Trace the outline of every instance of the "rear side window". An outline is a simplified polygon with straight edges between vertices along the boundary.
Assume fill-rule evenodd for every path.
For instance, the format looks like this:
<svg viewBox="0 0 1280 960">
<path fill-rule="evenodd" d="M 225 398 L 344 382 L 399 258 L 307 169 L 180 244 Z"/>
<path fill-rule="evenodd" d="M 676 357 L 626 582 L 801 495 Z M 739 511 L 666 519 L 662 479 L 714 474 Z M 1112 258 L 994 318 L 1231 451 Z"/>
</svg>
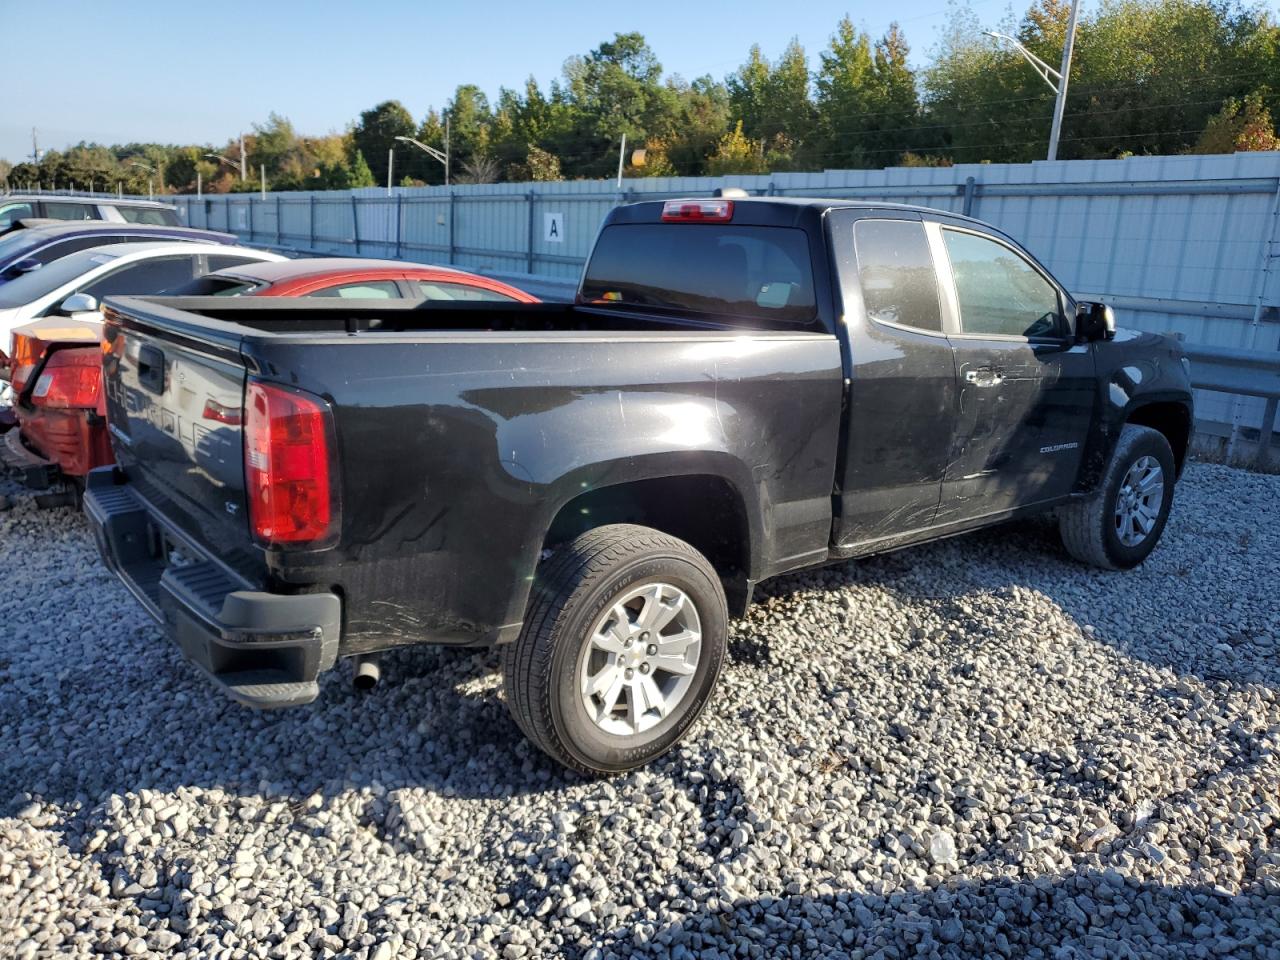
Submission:
<svg viewBox="0 0 1280 960">
<path fill-rule="evenodd" d="M 323 288 L 307 295 L 314 297 L 331 297 L 361 299 L 376 299 L 399 298 L 400 294 L 397 285 L 392 281 L 367 281 L 363 282 L 347 283 Z"/>
<path fill-rule="evenodd" d="M 937 333 L 942 331 L 937 275 L 922 222 L 901 220 L 858 220 L 854 229 L 858 270 L 866 312 L 871 319 Z"/>
<path fill-rule="evenodd" d="M 504 294 L 481 287 L 457 283 L 422 280 L 411 281 L 418 295 L 430 300 L 502 302 L 514 302 L 513 298 Z"/>
<path fill-rule="evenodd" d="M 807 237 L 801 229 L 781 227 L 688 224 L 614 224 L 605 229 L 598 240 L 583 281 L 582 296 L 586 302 L 688 311 L 771 323 L 804 324 L 816 319 L 816 305 Z"/>
<path fill-rule="evenodd" d="M 87 204 L 49 201 L 47 199 L 44 203 L 44 212 L 46 217 L 63 220 L 94 220 L 99 219 L 96 209 Z"/>
<path fill-rule="evenodd" d="M 126 222 L 151 225 L 180 226 L 181 222 L 176 211 L 162 208 L 119 206 L 116 210 Z"/>
</svg>

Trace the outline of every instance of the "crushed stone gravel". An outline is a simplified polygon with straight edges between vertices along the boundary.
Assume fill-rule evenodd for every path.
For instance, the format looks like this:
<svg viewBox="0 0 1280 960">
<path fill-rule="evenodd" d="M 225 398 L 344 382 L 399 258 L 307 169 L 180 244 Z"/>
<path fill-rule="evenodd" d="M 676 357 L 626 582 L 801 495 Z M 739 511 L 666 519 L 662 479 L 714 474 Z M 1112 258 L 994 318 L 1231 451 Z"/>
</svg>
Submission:
<svg viewBox="0 0 1280 960">
<path fill-rule="evenodd" d="M 99 562 L 82 518 L 66 510 L 42 512 L 2 481 L 0 523 L 0 955 L 15 957 L 407 958 L 662 957 L 1280 957 L 1280 478 L 1194 463 L 1179 485 L 1166 538 L 1142 568 L 1123 574 L 1090 570 L 1065 558 L 1051 521 L 1035 521 L 765 584 L 749 617 L 733 625 L 730 660 L 711 709 L 686 744 L 650 767 L 609 781 L 569 775 L 528 745 L 504 710 L 493 652 L 408 648 L 383 658 L 383 684 L 361 695 L 341 668 L 326 678 L 316 704 L 280 713 L 254 713 L 225 700 L 200 677 Z"/>
</svg>

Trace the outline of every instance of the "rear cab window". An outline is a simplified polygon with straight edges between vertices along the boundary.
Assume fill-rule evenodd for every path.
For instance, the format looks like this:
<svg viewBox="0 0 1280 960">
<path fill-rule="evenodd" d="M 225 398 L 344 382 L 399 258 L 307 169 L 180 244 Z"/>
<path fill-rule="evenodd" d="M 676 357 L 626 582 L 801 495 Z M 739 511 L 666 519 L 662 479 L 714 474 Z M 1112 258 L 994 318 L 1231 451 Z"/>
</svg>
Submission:
<svg viewBox="0 0 1280 960">
<path fill-rule="evenodd" d="M 817 306 L 808 238 L 804 230 L 794 227 L 727 224 L 683 224 L 616 223 L 602 230 L 582 281 L 581 301 L 589 304 L 634 306 L 646 310 L 682 312 L 740 320 L 755 326 L 808 326 L 817 320 Z"/>
</svg>

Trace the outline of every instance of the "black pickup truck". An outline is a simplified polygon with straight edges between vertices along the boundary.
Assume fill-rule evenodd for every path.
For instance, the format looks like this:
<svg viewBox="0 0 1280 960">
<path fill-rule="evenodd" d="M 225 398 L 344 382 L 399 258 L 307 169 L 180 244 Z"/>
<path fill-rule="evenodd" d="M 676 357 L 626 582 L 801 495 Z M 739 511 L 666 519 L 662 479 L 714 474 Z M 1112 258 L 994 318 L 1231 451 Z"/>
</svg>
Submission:
<svg viewBox="0 0 1280 960">
<path fill-rule="evenodd" d="M 401 644 L 502 645 L 505 695 L 518 726 L 543 750 L 577 770 L 612 773 L 642 764 L 677 743 L 709 701 L 725 655 L 728 617 L 744 613 L 756 583 L 782 573 L 909 546 L 1041 511 L 1056 510 L 1069 554 L 1112 570 L 1140 564 L 1161 537 L 1193 424 L 1187 365 L 1175 340 L 1117 330 L 1107 306 L 1077 303 L 1032 256 L 996 228 L 925 208 L 828 200 L 718 198 L 629 204 L 607 216 L 573 304 L 476 304 L 192 298 L 123 298 L 107 301 L 103 372 L 117 466 L 91 473 L 84 503 L 105 560 L 197 665 L 237 701 L 261 707 L 301 704 L 318 696 L 317 676 L 347 655 L 367 677 L 377 652 Z"/>
</svg>

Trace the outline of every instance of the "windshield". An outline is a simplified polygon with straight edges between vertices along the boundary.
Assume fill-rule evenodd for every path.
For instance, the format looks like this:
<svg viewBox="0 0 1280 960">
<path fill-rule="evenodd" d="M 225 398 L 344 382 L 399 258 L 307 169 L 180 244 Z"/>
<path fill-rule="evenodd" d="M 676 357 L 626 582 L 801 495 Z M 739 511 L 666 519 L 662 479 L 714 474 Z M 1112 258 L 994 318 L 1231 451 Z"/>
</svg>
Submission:
<svg viewBox="0 0 1280 960">
<path fill-rule="evenodd" d="M 33 302 L 102 265 L 108 264 L 118 258 L 114 255 L 101 253 L 93 250 L 85 250 L 56 260 L 33 272 L 21 275 L 0 286 L 0 307 L 7 308 L 22 306 Z"/>
</svg>

